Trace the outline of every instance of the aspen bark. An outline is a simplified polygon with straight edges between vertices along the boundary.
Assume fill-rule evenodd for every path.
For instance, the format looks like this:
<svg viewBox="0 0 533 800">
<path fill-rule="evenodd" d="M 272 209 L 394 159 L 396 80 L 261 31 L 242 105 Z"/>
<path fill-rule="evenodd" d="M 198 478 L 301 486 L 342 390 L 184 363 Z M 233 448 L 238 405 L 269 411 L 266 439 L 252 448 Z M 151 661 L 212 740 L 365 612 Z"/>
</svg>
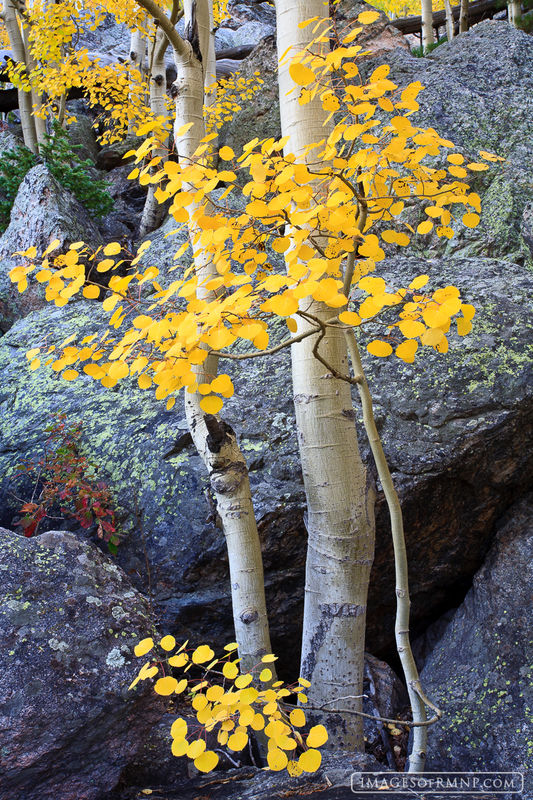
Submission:
<svg viewBox="0 0 533 800">
<path fill-rule="evenodd" d="M 165 57 L 168 41 L 164 32 L 158 26 L 149 55 L 149 72 L 150 110 L 155 117 L 163 117 L 167 115 L 166 98 L 166 80 Z M 149 233 L 157 228 L 162 219 L 164 207 L 158 203 L 155 194 L 156 187 L 152 184 L 148 184 L 148 191 L 139 228 L 139 237 L 143 238 Z M 153 151 L 153 156 L 159 156 L 164 157 L 168 152 L 168 136 L 163 136 L 161 140 L 161 146 Z"/>
<path fill-rule="evenodd" d="M 455 24 L 451 5 L 450 0 L 444 0 L 445 8 L 446 29 L 446 33 L 448 41 L 452 41 L 455 35 Z"/>
<path fill-rule="evenodd" d="M 301 675 L 310 681 L 309 700 L 314 707 L 328 706 L 327 722 L 330 746 L 350 750 L 364 748 L 361 717 L 343 711 L 360 711 L 363 680 L 367 592 L 374 547 L 373 493 L 367 485 L 367 475 L 359 453 L 350 389 L 346 382 L 335 379 L 313 354 L 317 336 L 311 336 L 292 346 L 292 376 L 298 438 L 307 505 L 308 550 L 307 554 Z M 282 136 L 289 138 L 284 152 L 300 156 L 309 145 L 322 140 L 328 131 L 324 126 L 325 116 L 319 97 L 302 106 L 289 73 L 289 58 L 279 67 L 279 78 Z M 329 8 L 320 0 L 277 0 L 277 47 L 280 55 L 287 51 L 298 52 L 308 44 L 311 27 L 299 28 L 300 23 L 310 18 L 329 19 Z M 340 329 L 328 328 L 320 344 L 320 353 L 332 367 L 346 374 L 348 365 L 346 341 Z M 300 307 L 323 321 L 331 317 L 331 309 L 307 297 Z M 298 334 L 305 330 L 307 323 L 298 318 Z"/>
<path fill-rule="evenodd" d="M 460 7 L 459 33 L 463 33 L 468 31 L 469 25 L 469 0 L 461 0 Z"/>
<path fill-rule="evenodd" d="M 146 35 L 141 31 L 136 29 L 131 32 L 129 58 L 130 68 L 139 72 L 142 77 L 145 73 L 145 62 L 147 45 L 146 44 Z M 129 133 L 134 133 L 135 124 L 130 121 L 129 128 Z M 130 90 L 130 98 L 132 97 L 132 93 Z"/>
<path fill-rule="evenodd" d="M 520 0 L 510 0 L 507 5 L 508 15 L 508 20 L 511 25 L 518 28 L 518 21 L 521 15 L 521 4 Z"/>
<path fill-rule="evenodd" d="M 433 19 L 432 0 L 421 0 L 421 10 L 422 32 L 422 44 L 424 52 L 426 52 L 429 45 L 434 43 Z"/>
<path fill-rule="evenodd" d="M 271 652 L 264 586 L 264 580 L 260 542 L 253 508 L 246 461 L 237 444 L 235 434 L 223 421 L 214 416 L 205 414 L 200 407 L 201 395 L 197 392 L 186 392 L 185 407 L 191 435 L 209 473 L 210 484 L 222 523 L 228 551 L 234 622 L 242 669 L 251 670 L 260 662 L 262 655 Z M 174 50 L 177 73 L 175 87 L 175 145 L 180 161 L 186 163 L 194 160 L 194 154 L 205 134 L 203 114 L 205 74 L 205 63 L 202 56 L 208 46 L 209 28 L 209 11 L 208 0 L 185 0 L 185 36 L 189 43 L 184 54 Z M 193 202 L 188 208 L 190 219 L 189 232 L 199 287 L 198 294 L 204 299 L 213 299 L 215 293 L 202 288 L 206 278 L 216 273 L 211 262 L 194 243 L 196 228 L 192 219 L 196 206 Z M 217 359 L 211 356 L 197 368 L 198 382 L 213 380 L 217 372 Z M 193 122 L 193 126 L 184 134 L 178 132 L 185 122 Z"/>
<path fill-rule="evenodd" d="M 28 67 L 26 51 L 15 7 L 13 0 L 4 0 L 4 7 L 1 15 L 5 25 L 14 59 L 16 63 L 21 63 Z M 38 154 L 38 146 L 35 122 L 32 112 L 32 93 L 17 89 L 19 108 L 24 144 L 33 153 Z"/>
</svg>

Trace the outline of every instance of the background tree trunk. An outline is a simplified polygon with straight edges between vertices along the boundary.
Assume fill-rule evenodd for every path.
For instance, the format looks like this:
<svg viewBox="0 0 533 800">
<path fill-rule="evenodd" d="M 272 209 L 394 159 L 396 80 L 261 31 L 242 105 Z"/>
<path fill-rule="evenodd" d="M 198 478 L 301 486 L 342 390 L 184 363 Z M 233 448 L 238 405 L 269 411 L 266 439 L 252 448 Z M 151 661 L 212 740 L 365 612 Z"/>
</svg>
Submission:
<svg viewBox="0 0 533 800">
<path fill-rule="evenodd" d="M 13 0 L 5 0 L 2 16 L 7 32 L 11 49 L 15 62 L 23 64 L 28 67 L 25 47 L 15 7 Z M 32 93 L 17 89 L 20 115 L 23 137 L 25 146 L 33 153 L 38 153 L 37 133 L 34 118 L 32 114 Z"/>
<path fill-rule="evenodd" d="M 426 52 L 429 45 L 433 44 L 435 40 L 433 28 L 433 19 L 432 0 L 421 0 L 422 37 L 422 44 L 424 52 Z"/>
<path fill-rule="evenodd" d="M 469 0 L 461 0 L 460 7 L 459 33 L 463 33 L 468 31 L 469 25 Z"/>
</svg>

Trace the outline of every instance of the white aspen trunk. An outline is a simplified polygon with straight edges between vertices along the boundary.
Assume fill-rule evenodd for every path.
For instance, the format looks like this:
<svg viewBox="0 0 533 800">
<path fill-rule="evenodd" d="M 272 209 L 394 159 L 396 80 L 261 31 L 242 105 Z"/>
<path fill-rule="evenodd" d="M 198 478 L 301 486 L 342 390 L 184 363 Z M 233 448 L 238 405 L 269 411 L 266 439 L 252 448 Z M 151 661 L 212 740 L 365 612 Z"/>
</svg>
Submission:
<svg viewBox="0 0 533 800">
<path fill-rule="evenodd" d="M 32 113 L 35 128 L 38 148 L 45 142 L 47 132 L 45 119 Z M 30 47 L 26 30 L 22 24 L 22 32 L 23 40 L 26 56 L 26 64 L 29 73 L 36 68 L 37 64 L 31 53 Z M 42 99 L 38 92 L 32 89 L 31 94 L 32 111 L 39 111 L 42 106 Z"/>
<path fill-rule="evenodd" d="M 455 26 L 452 8 L 449 0 L 444 0 L 445 7 L 446 23 L 446 33 L 448 41 L 452 41 L 454 37 L 455 33 Z"/>
<path fill-rule="evenodd" d="M 227 544 L 235 630 L 242 670 L 248 671 L 256 667 L 262 656 L 271 651 L 264 587 L 261 547 L 255 519 L 245 458 L 237 445 L 235 434 L 223 421 L 212 415 L 205 415 L 200 406 L 201 394 L 186 392 L 185 407 L 191 435 L 208 471 L 210 484 L 221 520 Z M 205 66 L 198 56 L 206 51 L 209 28 L 208 0 L 185 0 L 185 36 L 192 46 L 184 58 L 174 51 L 177 73 L 175 87 L 175 146 L 181 163 L 190 162 L 205 133 L 203 114 Z M 196 246 L 193 256 L 200 287 L 208 276 L 217 274 L 210 260 Z M 217 358 L 211 357 L 196 369 L 199 382 L 212 380 L 217 374 Z M 214 292 L 200 288 L 198 293 L 203 299 L 214 299 Z M 185 122 L 193 122 L 193 126 L 184 134 L 177 133 Z M 188 228 L 192 246 L 196 230 L 192 222 Z M 187 208 L 191 217 L 195 207 L 193 203 Z"/>
<path fill-rule="evenodd" d="M 27 69 L 26 52 L 13 0 L 4 0 L 4 7 L 1 15 L 7 30 L 10 45 L 15 62 L 25 64 Z M 38 153 L 37 134 L 33 115 L 32 114 L 32 93 L 17 89 L 19 107 L 19 111 L 21 122 L 24 144 L 30 151 L 36 154 Z"/>
<path fill-rule="evenodd" d="M 511 25 L 518 28 L 518 21 L 521 15 L 521 4 L 520 0 L 510 0 L 507 7 L 508 13 L 508 20 Z"/>
<path fill-rule="evenodd" d="M 129 63 L 131 68 L 138 71 L 142 77 L 145 73 L 145 62 L 147 45 L 145 34 L 138 30 L 132 30 L 130 38 Z M 130 121 L 129 128 L 129 133 L 134 133 L 135 124 Z"/>
<path fill-rule="evenodd" d="M 421 0 L 421 10 L 422 32 L 422 45 L 425 53 L 428 47 L 428 46 L 434 43 L 433 19 L 432 0 Z"/>
<path fill-rule="evenodd" d="M 328 747 L 350 750 L 364 748 L 361 717 L 343 711 L 360 711 L 363 680 L 367 592 L 374 547 L 373 491 L 368 488 L 366 470 L 360 458 L 349 384 L 335 378 L 312 354 L 317 336 L 311 336 L 292 346 L 292 372 L 297 431 L 307 504 L 308 549 L 307 553 L 301 675 L 312 683 L 308 693 L 311 706 L 331 710 L 326 719 L 329 735 Z M 303 106 L 298 103 L 299 93 L 289 75 L 289 61 L 287 57 L 279 69 L 279 78 L 282 136 L 290 137 L 284 152 L 300 156 L 307 146 L 324 138 L 328 131 L 324 127 L 325 113 L 318 98 Z M 328 6 L 320 0 L 277 0 L 277 47 L 280 55 L 292 47 L 293 54 L 305 48 L 312 28 L 300 29 L 298 24 L 310 18 L 329 18 Z M 320 345 L 320 353 L 334 369 L 347 375 L 348 363 L 346 342 L 341 330 L 329 328 Z M 332 309 L 307 297 L 300 307 L 324 321 L 332 316 Z M 305 330 L 307 323 L 298 318 L 298 333 Z"/>
<path fill-rule="evenodd" d="M 162 117 L 167 115 L 166 98 L 166 79 L 165 56 L 168 44 L 167 38 L 162 30 L 158 27 L 149 56 L 150 109 L 155 117 Z M 162 219 L 164 207 L 157 202 L 155 195 L 156 188 L 153 184 L 149 184 L 148 191 L 139 228 L 139 237 L 143 238 L 158 227 Z M 161 146 L 153 151 L 152 155 L 164 157 L 168 152 L 168 136 L 161 138 Z"/>
<path fill-rule="evenodd" d="M 468 31 L 469 25 L 469 0 L 461 0 L 460 7 L 459 33 L 463 33 Z"/>
</svg>

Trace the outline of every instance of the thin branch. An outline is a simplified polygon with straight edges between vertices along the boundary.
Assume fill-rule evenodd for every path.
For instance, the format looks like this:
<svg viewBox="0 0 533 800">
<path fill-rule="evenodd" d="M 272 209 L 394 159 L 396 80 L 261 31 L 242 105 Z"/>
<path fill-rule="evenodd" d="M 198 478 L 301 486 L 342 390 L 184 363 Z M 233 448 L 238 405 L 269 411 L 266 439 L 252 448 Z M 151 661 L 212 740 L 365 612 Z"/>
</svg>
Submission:
<svg viewBox="0 0 533 800">
<path fill-rule="evenodd" d="M 161 8 L 152 0 L 137 0 L 139 6 L 145 9 L 150 16 L 157 22 L 165 33 L 169 42 L 177 54 L 182 58 L 188 57 L 190 51 L 188 45 L 178 33 L 174 25 Z"/>
</svg>

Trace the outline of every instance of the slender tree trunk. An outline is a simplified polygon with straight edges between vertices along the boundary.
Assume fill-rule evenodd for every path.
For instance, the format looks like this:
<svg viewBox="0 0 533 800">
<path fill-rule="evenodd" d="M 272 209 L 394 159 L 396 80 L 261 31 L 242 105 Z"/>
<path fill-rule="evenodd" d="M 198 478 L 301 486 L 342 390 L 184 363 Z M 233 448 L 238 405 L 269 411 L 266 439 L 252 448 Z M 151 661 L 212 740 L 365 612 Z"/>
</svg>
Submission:
<svg viewBox="0 0 533 800">
<path fill-rule="evenodd" d="M 511 25 L 518 28 L 518 21 L 521 15 L 521 4 L 520 0 L 510 0 L 507 7 L 508 13 L 508 20 Z"/>
<path fill-rule="evenodd" d="M 205 415 L 200 406 L 201 394 L 186 392 L 185 407 L 191 434 L 199 453 L 208 469 L 210 483 L 227 542 L 235 629 L 243 670 L 250 670 L 257 665 L 263 654 L 271 652 L 265 597 L 261 549 L 254 513 L 245 458 L 239 449 L 233 431 L 221 420 L 211 415 Z M 205 74 L 201 54 L 206 51 L 209 32 L 209 15 L 208 0 L 186 0 L 184 5 L 185 17 L 185 35 L 191 45 L 184 57 L 175 51 L 177 74 L 175 88 L 175 145 L 180 161 L 186 162 L 193 160 L 195 152 L 205 134 L 203 115 Z M 193 243 L 196 231 L 192 216 L 196 207 L 193 202 L 188 208 L 191 221 L 189 232 L 198 282 L 201 287 L 207 277 L 217 273 L 211 262 Z M 211 357 L 197 368 L 199 382 L 211 380 L 217 375 L 217 360 Z M 199 287 L 198 294 L 205 299 L 213 299 L 214 293 Z M 177 133 L 185 122 L 193 122 L 193 126 L 184 134 Z"/>
<path fill-rule="evenodd" d="M 13 0 L 5 0 L 2 15 L 3 20 L 6 27 L 11 48 L 15 62 L 24 64 L 27 68 L 26 52 Z M 19 112 L 21 121 L 24 143 L 29 150 L 34 153 L 38 152 L 37 136 L 34 118 L 32 114 L 32 98 L 31 93 L 18 89 Z"/>
<path fill-rule="evenodd" d="M 168 41 L 164 32 L 158 27 L 149 56 L 150 109 L 155 117 L 163 117 L 167 115 L 166 98 L 166 79 L 165 56 L 168 45 Z M 149 184 L 148 191 L 139 228 L 139 237 L 143 238 L 158 227 L 163 217 L 164 207 L 157 202 L 155 195 L 156 188 L 155 184 Z M 168 152 L 168 136 L 162 136 L 160 147 L 153 151 L 152 155 L 164 157 Z"/>
<path fill-rule="evenodd" d="M 432 0 L 421 0 L 422 39 L 422 45 L 425 53 L 427 50 L 428 46 L 434 43 L 433 19 Z"/>
<path fill-rule="evenodd" d="M 131 69 L 138 71 L 142 78 L 145 73 L 145 65 L 146 51 L 147 47 L 145 34 L 138 30 L 133 30 L 131 34 L 130 40 L 129 61 Z M 132 120 L 129 125 L 129 133 L 134 133 L 135 124 Z M 132 94 L 130 91 L 130 98 Z"/>
<path fill-rule="evenodd" d="M 459 33 L 463 33 L 468 31 L 469 25 L 469 0 L 461 0 L 460 7 Z"/>
<path fill-rule="evenodd" d="M 32 89 L 30 94 L 31 98 L 34 124 L 36 133 L 38 148 L 45 142 L 47 133 L 46 124 L 46 119 L 40 116 L 37 116 L 35 112 L 40 111 L 42 107 L 42 99 L 36 90 Z M 22 33 L 26 57 L 26 63 L 28 72 L 32 71 L 36 68 L 37 64 L 31 53 L 27 33 L 22 24 Z"/>
<path fill-rule="evenodd" d="M 311 336 L 292 346 L 292 368 L 296 421 L 307 505 L 308 551 L 307 555 L 301 674 L 311 682 L 309 698 L 312 705 L 320 708 L 326 704 L 335 714 L 328 714 L 329 746 L 343 749 L 363 749 L 362 719 L 342 711 L 360 711 L 363 680 L 367 592 L 374 547 L 373 491 L 368 488 L 366 471 L 359 454 L 350 390 L 347 383 L 335 379 L 313 354 L 316 336 Z M 289 59 L 279 69 L 282 135 L 289 137 L 285 151 L 300 156 L 309 144 L 322 140 L 327 131 L 324 127 L 325 115 L 318 97 L 302 107 L 298 101 L 299 94 L 289 74 Z M 319 0 L 277 0 L 277 47 L 280 55 L 291 48 L 293 53 L 306 47 L 311 27 L 301 29 L 298 24 L 310 18 L 329 19 L 328 8 Z M 345 338 L 341 331 L 330 328 L 320 343 L 320 353 L 338 372 L 347 370 L 347 351 Z M 300 307 L 322 320 L 331 318 L 331 309 L 307 297 Z M 306 323 L 298 319 L 298 334 L 305 329 Z"/>
<path fill-rule="evenodd" d="M 448 41 L 452 41 L 454 37 L 455 33 L 455 26 L 453 14 L 451 5 L 449 0 L 444 0 L 445 5 L 446 25 L 446 33 Z"/>
</svg>

